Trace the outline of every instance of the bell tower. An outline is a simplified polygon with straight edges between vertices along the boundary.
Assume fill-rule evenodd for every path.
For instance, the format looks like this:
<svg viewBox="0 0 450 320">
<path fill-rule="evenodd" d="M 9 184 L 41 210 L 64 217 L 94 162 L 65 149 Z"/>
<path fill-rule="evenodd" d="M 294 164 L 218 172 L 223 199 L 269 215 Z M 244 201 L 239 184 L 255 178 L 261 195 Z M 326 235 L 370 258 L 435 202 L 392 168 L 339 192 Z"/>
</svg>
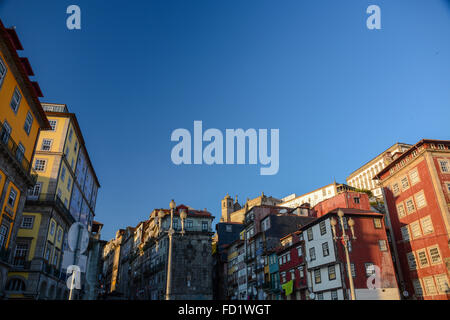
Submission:
<svg viewBox="0 0 450 320">
<path fill-rule="evenodd" d="M 231 214 L 234 210 L 233 209 L 233 200 L 228 194 L 222 199 L 221 204 L 222 212 L 221 221 L 226 222 L 231 222 Z"/>
</svg>

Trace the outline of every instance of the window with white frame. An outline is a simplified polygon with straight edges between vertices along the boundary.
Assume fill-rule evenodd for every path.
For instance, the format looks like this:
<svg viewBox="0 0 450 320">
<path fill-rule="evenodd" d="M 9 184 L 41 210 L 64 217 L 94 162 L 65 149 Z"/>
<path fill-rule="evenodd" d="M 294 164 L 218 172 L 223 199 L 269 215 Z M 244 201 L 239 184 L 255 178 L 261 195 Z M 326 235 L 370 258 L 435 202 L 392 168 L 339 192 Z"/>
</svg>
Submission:
<svg viewBox="0 0 450 320">
<path fill-rule="evenodd" d="M 410 252 L 406 254 L 409 267 L 410 270 L 416 270 L 417 268 L 417 263 L 416 258 L 414 252 Z"/>
<path fill-rule="evenodd" d="M 43 139 L 42 141 L 41 150 L 44 151 L 49 151 L 51 150 L 52 142 L 54 140 L 50 139 Z"/>
<path fill-rule="evenodd" d="M 371 275 L 375 274 L 375 270 L 374 265 L 373 263 L 365 263 L 365 267 L 366 273 L 367 276 L 371 276 Z"/>
<path fill-rule="evenodd" d="M 331 293 L 331 300 L 338 300 L 338 295 L 337 290 L 332 290 Z"/>
<path fill-rule="evenodd" d="M 51 126 L 51 131 L 56 131 L 57 124 L 57 120 L 49 120 L 50 128 Z"/>
<path fill-rule="evenodd" d="M 417 168 L 415 169 L 411 171 L 410 171 L 409 175 L 411 183 L 411 185 L 414 185 L 420 181 L 419 174 Z"/>
<path fill-rule="evenodd" d="M 387 244 L 386 240 L 379 240 L 378 243 L 379 241 L 379 245 L 380 251 L 387 251 Z"/>
<path fill-rule="evenodd" d="M 16 265 L 23 266 L 28 256 L 29 248 L 29 243 L 27 242 L 20 242 L 16 244 L 16 245 L 13 264 Z"/>
<path fill-rule="evenodd" d="M 299 278 L 304 278 L 304 268 L 303 266 L 299 266 L 298 268 L 299 274 Z"/>
<path fill-rule="evenodd" d="M 33 117 L 30 111 L 28 111 L 25 121 L 24 128 L 25 132 L 29 135 L 29 134 L 31 130 L 33 121 Z"/>
<path fill-rule="evenodd" d="M 425 249 L 421 249 L 416 251 L 418 261 L 421 268 L 430 266 L 429 265 L 428 258 Z"/>
<path fill-rule="evenodd" d="M 428 277 L 425 277 L 421 280 L 423 280 L 423 282 L 426 294 L 429 295 L 433 295 L 437 294 L 437 292 L 435 284 L 432 276 Z"/>
<path fill-rule="evenodd" d="M 37 159 L 36 158 L 35 163 L 34 169 L 37 171 L 45 171 L 46 165 L 46 160 L 44 159 Z"/>
<path fill-rule="evenodd" d="M 397 209 L 398 217 L 401 218 L 405 217 L 406 215 L 405 209 L 403 203 L 401 203 L 397 205 Z"/>
<path fill-rule="evenodd" d="M 442 274 L 434 276 L 438 291 L 442 294 L 447 294 L 450 292 L 450 288 L 448 278 L 446 274 Z"/>
<path fill-rule="evenodd" d="M 412 222 L 410 225 L 411 232 L 414 239 L 422 236 L 422 234 L 420 226 L 419 221 L 414 221 L 416 222 Z"/>
<path fill-rule="evenodd" d="M 317 293 L 317 300 L 324 300 L 324 298 L 323 293 Z"/>
<path fill-rule="evenodd" d="M 441 159 L 443 160 L 439 160 L 439 162 L 440 168 L 443 173 L 449 173 L 450 171 L 450 169 L 449 160 L 447 160 Z"/>
<path fill-rule="evenodd" d="M 321 272 L 320 268 L 315 270 L 314 271 L 314 275 L 315 283 L 317 284 L 321 283 Z"/>
<path fill-rule="evenodd" d="M 392 186 L 392 190 L 394 195 L 398 195 L 400 192 L 399 186 L 398 183 L 394 183 Z"/>
<path fill-rule="evenodd" d="M 295 280 L 295 271 L 296 270 L 292 269 L 290 271 L 290 276 L 291 278 L 289 279 L 294 280 Z"/>
<path fill-rule="evenodd" d="M 300 245 L 298 248 L 297 246 L 297 251 L 298 257 L 301 257 L 303 254 L 302 248 Z"/>
<path fill-rule="evenodd" d="M 312 228 L 309 228 L 307 231 L 307 235 L 308 241 L 314 240 L 313 239 L 313 232 Z"/>
<path fill-rule="evenodd" d="M 19 87 L 16 87 L 13 93 L 13 95 L 10 104 L 11 108 L 16 114 L 19 107 L 22 97 L 22 96 L 18 88 Z"/>
<path fill-rule="evenodd" d="M 434 230 L 431 217 L 432 216 L 428 215 L 420 220 L 424 236 L 425 235 L 435 232 L 434 231 Z"/>
<path fill-rule="evenodd" d="M 374 223 L 374 227 L 377 229 L 378 229 L 382 228 L 382 224 L 381 219 L 377 218 L 375 218 L 373 219 Z"/>
<path fill-rule="evenodd" d="M 325 257 L 329 255 L 329 247 L 328 242 L 324 242 L 323 244 L 322 242 L 322 246 L 323 256 Z"/>
<path fill-rule="evenodd" d="M 50 235 L 51 235 L 53 236 L 55 231 L 56 225 L 54 221 L 51 221 L 50 231 Z"/>
<path fill-rule="evenodd" d="M 309 249 L 310 259 L 312 261 L 316 259 L 315 250 L 314 246 L 313 248 L 311 248 Z"/>
<path fill-rule="evenodd" d="M 402 236 L 402 238 L 403 240 L 408 241 L 410 240 L 410 233 L 408 225 L 406 225 L 400 228 Z"/>
<path fill-rule="evenodd" d="M 208 222 L 206 221 L 202 221 L 202 231 L 208 231 Z"/>
<path fill-rule="evenodd" d="M 415 194 L 414 198 L 415 197 L 416 204 L 418 209 L 425 207 L 427 205 L 423 189 L 422 191 L 416 194 Z"/>
<path fill-rule="evenodd" d="M 415 207 L 414 203 L 412 199 L 408 199 L 407 201 L 406 199 L 405 205 L 406 203 L 406 207 L 408 214 L 409 214 L 415 211 Z"/>
<path fill-rule="evenodd" d="M 268 217 L 264 219 L 261 223 L 261 227 L 262 231 L 265 231 L 269 229 L 270 227 L 270 220 L 269 218 L 271 217 Z"/>
<path fill-rule="evenodd" d="M 442 260 L 440 252 L 438 245 L 436 245 L 427 248 L 430 258 L 431 262 L 431 265 L 434 265 L 442 263 Z"/>
<path fill-rule="evenodd" d="M 332 281 L 330 280 L 335 280 L 336 278 L 336 270 L 335 265 L 332 265 L 328 266 L 328 272 L 329 280 Z"/>
<path fill-rule="evenodd" d="M 406 176 L 402 178 L 401 181 L 402 189 L 403 191 L 409 188 L 409 184 L 408 177 Z"/>
<path fill-rule="evenodd" d="M 322 221 L 319 223 L 320 233 L 322 235 L 326 234 L 326 222 L 324 221 Z"/>
<path fill-rule="evenodd" d="M 2 224 L 1 226 L 0 224 L 0 248 L 2 248 L 6 246 L 7 238 L 8 238 L 9 228 L 8 226 Z"/>
<path fill-rule="evenodd" d="M 14 207 L 17 195 L 17 191 L 13 188 L 11 187 L 7 203 L 12 209 Z"/>
<path fill-rule="evenodd" d="M 0 58 L 0 89 L 6 76 L 7 70 L 7 69 L 6 65 L 1 57 Z"/>
<path fill-rule="evenodd" d="M 22 219 L 22 221 L 21 228 L 30 229 L 34 228 L 33 227 L 34 221 L 34 216 L 24 215 Z"/>
</svg>

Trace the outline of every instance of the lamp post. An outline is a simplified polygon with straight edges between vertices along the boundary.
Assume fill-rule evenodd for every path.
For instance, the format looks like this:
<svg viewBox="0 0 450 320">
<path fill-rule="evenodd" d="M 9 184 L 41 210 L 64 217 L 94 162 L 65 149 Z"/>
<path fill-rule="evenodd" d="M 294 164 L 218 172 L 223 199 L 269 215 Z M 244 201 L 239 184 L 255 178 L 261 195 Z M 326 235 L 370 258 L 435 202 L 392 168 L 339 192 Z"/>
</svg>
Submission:
<svg viewBox="0 0 450 320">
<path fill-rule="evenodd" d="M 347 271 L 350 287 L 351 299 L 356 301 L 353 279 L 351 271 L 350 256 L 349 258 L 348 244 L 350 240 L 349 236 L 345 233 L 344 222 L 343 217 L 344 219 L 344 213 L 340 208 L 338 211 L 338 215 L 340 222 L 342 233 L 342 237 L 337 237 L 335 228 L 338 222 L 333 216 L 330 221 L 334 237 L 333 238 L 336 243 L 338 239 L 341 239 L 343 244 L 346 257 Z M 356 240 L 354 233 L 354 227 L 355 223 L 353 219 L 349 217 L 348 224 L 350 227 L 352 234 L 352 240 Z"/>
<path fill-rule="evenodd" d="M 174 212 L 176 208 L 176 203 L 171 199 L 170 206 L 170 214 L 171 214 L 169 230 L 167 232 L 169 240 L 168 264 L 167 269 L 167 273 L 166 292 L 165 299 L 170 300 L 171 291 L 172 263 L 172 257 L 173 235 L 176 233 L 173 227 L 173 218 Z M 181 235 L 185 235 L 184 226 L 184 221 L 187 216 L 186 210 L 182 208 L 180 214 L 182 229 L 180 233 Z M 161 224 L 162 220 L 165 214 L 161 209 L 158 214 L 159 225 L 159 229 L 162 230 Z"/>
</svg>

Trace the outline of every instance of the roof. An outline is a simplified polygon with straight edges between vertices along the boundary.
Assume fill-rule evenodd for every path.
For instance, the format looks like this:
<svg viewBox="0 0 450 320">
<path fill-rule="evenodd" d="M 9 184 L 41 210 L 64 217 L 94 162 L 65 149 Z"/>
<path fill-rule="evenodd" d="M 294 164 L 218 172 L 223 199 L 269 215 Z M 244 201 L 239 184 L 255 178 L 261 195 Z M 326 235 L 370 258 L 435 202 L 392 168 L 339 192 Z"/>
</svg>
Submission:
<svg viewBox="0 0 450 320">
<path fill-rule="evenodd" d="M 398 157 L 389 164 L 374 176 L 373 179 L 380 179 L 381 175 L 385 173 L 393 167 L 393 166 L 401 161 L 419 147 L 425 143 L 449 144 L 450 144 L 450 140 L 444 140 L 426 139 L 422 139 Z"/>
<path fill-rule="evenodd" d="M 33 73 L 29 64 L 28 59 L 19 57 L 17 50 L 24 50 L 14 28 L 5 28 L 0 18 L 0 38 L 7 48 L 9 53 L 25 83 L 25 88 L 20 88 L 24 91 L 27 91 L 31 98 L 30 105 L 31 108 L 38 117 L 41 128 L 46 129 L 51 129 L 50 125 L 43 109 L 38 97 L 43 95 L 42 94 L 36 82 L 30 80 L 29 77 Z"/>
</svg>

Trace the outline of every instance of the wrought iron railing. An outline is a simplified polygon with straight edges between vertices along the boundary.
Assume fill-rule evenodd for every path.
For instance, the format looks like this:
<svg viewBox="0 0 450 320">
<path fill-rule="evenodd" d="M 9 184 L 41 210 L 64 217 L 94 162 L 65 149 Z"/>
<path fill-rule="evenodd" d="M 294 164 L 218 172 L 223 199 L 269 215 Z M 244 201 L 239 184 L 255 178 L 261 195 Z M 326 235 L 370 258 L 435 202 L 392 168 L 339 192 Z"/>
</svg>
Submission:
<svg viewBox="0 0 450 320">
<path fill-rule="evenodd" d="M 3 147 L 10 156 L 18 165 L 22 170 L 31 180 L 34 185 L 37 180 L 38 175 L 36 171 L 32 168 L 30 163 L 23 153 L 23 151 L 19 148 L 17 143 L 11 138 L 10 133 L 6 129 L 2 123 L 0 123 L 0 146 Z"/>
<path fill-rule="evenodd" d="M 69 219 L 74 219 L 70 212 L 70 211 L 61 200 L 57 194 L 51 193 L 42 193 L 36 196 L 35 196 L 28 194 L 27 197 L 27 204 L 32 205 L 38 204 L 53 205 L 55 206 L 66 215 L 67 215 Z"/>
</svg>

